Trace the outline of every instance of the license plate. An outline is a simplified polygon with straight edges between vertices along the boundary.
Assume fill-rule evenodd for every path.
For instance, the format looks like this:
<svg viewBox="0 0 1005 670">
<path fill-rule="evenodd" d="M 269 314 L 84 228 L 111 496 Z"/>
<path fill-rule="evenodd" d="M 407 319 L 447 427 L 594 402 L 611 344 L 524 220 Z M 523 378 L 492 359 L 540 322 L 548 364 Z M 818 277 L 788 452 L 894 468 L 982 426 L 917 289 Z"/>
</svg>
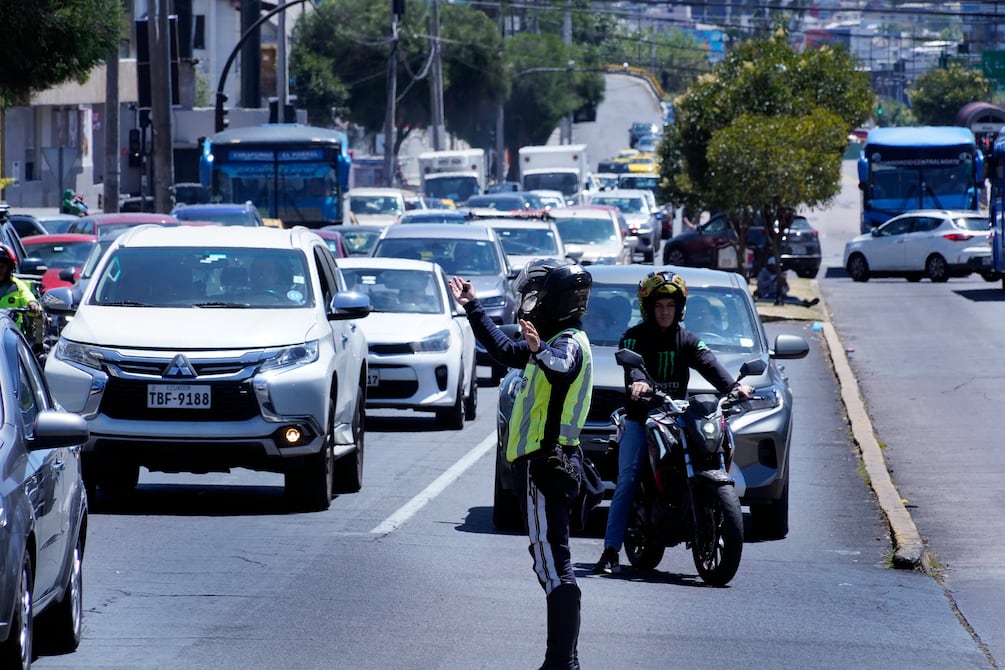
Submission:
<svg viewBox="0 0 1005 670">
<path fill-rule="evenodd" d="M 379 371 L 374 369 L 368 369 L 367 374 L 367 386 L 378 386 L 380 381 Z"/>
<path fill-rule="evenodd" d="M 211 387 L 207 385 L 177 384 L 148 384 L 147 403 L 148 408 L 209 409 L 211 405 Z"/>
</svg>

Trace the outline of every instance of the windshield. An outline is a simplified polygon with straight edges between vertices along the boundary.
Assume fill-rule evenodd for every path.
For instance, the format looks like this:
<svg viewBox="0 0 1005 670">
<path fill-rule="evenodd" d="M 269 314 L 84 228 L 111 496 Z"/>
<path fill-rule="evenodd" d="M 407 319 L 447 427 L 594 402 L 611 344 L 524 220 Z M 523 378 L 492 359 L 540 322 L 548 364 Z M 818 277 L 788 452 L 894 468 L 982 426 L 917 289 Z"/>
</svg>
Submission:
<svg viewBox="0 0 1005 670">
<path fill-rule="evenodd" d="M 523 188 L 528 191 L 535 190 L 548 190 L 559 191 L 568 196 L 575 195 L 579 190 L 579 177 L 574 173 L 541 173 L 525 175 L 523 179 Z"/>
<path fill-rule="evenodd" d="M 722 287 L 689 287 L 683 326 L 698 335 L 711 350 L 719 352 L 756 354 L 758 338 L 755 314 L 751 313 L 748 300 L 739 291 Z M 582 322 L 592 345 L 617 347 L 625 330 L 641 322 L 637 293 L 638 284 L 595 284 L 592 288 L 587 310 Z"/>
<path fill-rule="evenodd" d="M 370 252 L 380 235 L 382 231 L 378 230 L 355 230 L 350 225 L 342 234 L 343 241 L 349 254 L 355 256 L 368 256 Z"/>
<path fill-rule="evenodd" d="M 328 162 L 303 162 L 285 163 L 242 161 L 220 163 L 218 159 L 213 172 L 213 202 L 232 203 L 252 202 L 262 215 L 268 218 L 272 211 L 288 226 L 304 223 L 317 223 L 338 220 L 337 172 Z"/>
<path fill-rule="evenodd" d="M 558 245 L 557 240 L 553 232 L 547 229 L 527 229 L 515 228 L 509 229 L 496 227 L 496 231 L 506 253 L 510 255 L 535 255 L 543 257 L 553 257 L 558 255 Z"/>
<path fill-rule="evenodd" d="M 645 213 L 645 201 L 640 197 L 620 197 L 599 195 L 591 199 L 591 204 L 617 207 L 616 208 L 620 211 L 625 214 Z"/>
<path fill-rule="evenodd" d="M 380 241 L 373 254 L 377 257 L 391 257 L 415 259 L 438 263 L 447 275 L 502 275 L 502 267 L 491 242 L 482 240 L 457 240 L 446 238 L 386 238 Z"/>
<path fill-rule="evenodd" d="M 354 214 L 371 215 L 390 215 L 397 216 L 404 212 L 401 200 L 391 196 L 374 196 L 352 195 L 350 198 L 350 209 Z"/>
<path fill-rule="evenodd" d="M 301 252 L 289 249 L 174 247 L 121 247 L 115 249 L 96 277 L 97 287 L 90 300 L 90 304 L 106 306 L 204 308 L 298 308 L 314 304 L 306 260 Z"/>
<path fill-rule="evenodd" d="M 429 314 L 444 314 L 442 294 L 434 272 L 419 270 L 384 270 L 368 268 L 343 268 L 342 272 L 350 290 L 368 294 L 373 311 L 382 312 Z"/>
<path fill-rule="evenodd" d="M 970 203 L 974 200 L 975 188 L 971 162 L 950 166 L 922 166 L 924 167 L 873 164 L 870 175 L 871 181 L 870 203 L 873 208 L 891 213 L 899 213 L 916 209 L 970 209 Z"/>
<path fill-rule="evenodd" d="M 611 218 L 583 218 L 562 218 L 556 219 L 555 223 L 564 244 L 603 244 L 618 243 L 617 225 Z"/>
<path fill-rule="evenodd" d="M 92 249 L 96 246 L 96 242 L 83 240 L 71 242 L 54 242 L 31 244 L 24 245 L 30 256 L 41 258 L 49 268 L 64 268 L 81 266 L 87 259 Z"/>
<path fill-rule="evenodd" d="M 479 190 L 477 178 L 473 176 L 459 176 L 441 177 L 428 174 L 425 178 L 424 189 L 426 195 L 436 198 L 449 199 L 457 203 L 464 203 L 471 197 L 478 194 Z"/>
</svg>

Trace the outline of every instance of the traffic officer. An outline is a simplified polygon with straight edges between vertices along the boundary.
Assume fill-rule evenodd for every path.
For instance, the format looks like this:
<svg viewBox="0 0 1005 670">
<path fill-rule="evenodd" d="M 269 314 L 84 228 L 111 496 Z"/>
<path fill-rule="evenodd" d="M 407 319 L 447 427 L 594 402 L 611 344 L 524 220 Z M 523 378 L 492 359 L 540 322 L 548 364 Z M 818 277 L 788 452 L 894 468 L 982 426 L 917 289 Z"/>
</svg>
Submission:
<svg viewBox="0 0 1005 670">
<path fill-rule="evenodd" d="M 570 522 L 572 506 L 583 479 L 582 453 L 578 439 L 591 403 L 593 367 L 589 341 L 579 322 L 586 309 L 592 284 L 592 275 L 570 260 L 537 259 L 528 263 L 514 283 L 521 296 L 518 317 L 524 339 L 514 341 L 496 326 L 477 299 L 472 285 L 459 276 L 451 277 L 450 288 L 455 300 L 464 307 L 477 338 L 496 361 L 524 372 L 512 409 L 506 458 L 513 463 L 517 497 L 525 513 L 535 573 L 547 596 L 547 649 L 542 670 L 578 670 L 578 642 L 581 594 L 574 575 L 570 549 Z"/>
</svg>

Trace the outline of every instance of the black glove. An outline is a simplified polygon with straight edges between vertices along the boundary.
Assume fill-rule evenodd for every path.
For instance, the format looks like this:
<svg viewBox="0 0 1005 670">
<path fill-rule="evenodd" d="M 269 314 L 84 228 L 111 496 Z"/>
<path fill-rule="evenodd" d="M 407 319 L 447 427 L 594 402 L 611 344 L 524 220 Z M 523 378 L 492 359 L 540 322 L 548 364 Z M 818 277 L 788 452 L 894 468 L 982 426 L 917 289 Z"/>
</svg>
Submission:
<svg viewBox="0 0 1005 670">
<path fill-rule="evenodd" d="M 532 456 L 528 465 L 531 478 L 535 485 L 547 499 L 565 500 L 570 501 L 577 495 L 581 481 L 582 474 L 579 468 L 569 458 L 560 446 L 556 446 L 550 449 L 546 448 Z"/>
</svg>

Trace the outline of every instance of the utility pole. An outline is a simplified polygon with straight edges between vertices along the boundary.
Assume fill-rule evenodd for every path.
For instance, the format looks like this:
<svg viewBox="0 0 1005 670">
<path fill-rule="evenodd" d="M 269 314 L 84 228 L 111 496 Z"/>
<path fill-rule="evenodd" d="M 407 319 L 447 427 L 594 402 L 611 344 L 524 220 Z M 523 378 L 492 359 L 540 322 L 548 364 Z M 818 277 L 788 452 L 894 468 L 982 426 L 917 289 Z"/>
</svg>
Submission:
<svg viewBox="0 0 1005 670">
<path fill-rule="evenodd" d="M 496 123 L 496 176 L 497 182 L 504 182 L 506 178 L 505 156 L 506 154 L 504 108 L 505 101 L 501 96 L 498 103 Z M 505 50 L 505 39 L 506 35 L 505 26 L 505 5 L 504 0 L 499 0 L 499 14 L 498 18 L 499 28 L 503 43 L 501 48 Z"/>
<path fill-rule="evenodd" d="M 387 70 L 386 93 L 386 104 L 384 128 L 384 184 L 389 187 L 393 186 L 396 170 L 395 141 L 396 91 L 398 31 L 398 18 L 401 11 L 403 11 L 404 0 L 392 0 L 391 23 L 391 34 Z"/>
<path fill-rule="evenodd" d="M 121 176 L 119 142 L 119 58 L 118 45 L 112 48 L 106 63 L 106 99 L 102 126 L 105 131 L 102 210 L 107 213 L 117 213 L 119 209 L 120 186 Z"/>
<path fill-rule="evenodd" d="M 276 67 L 276 91 L 278 110 L 278 120 L 282 123 L 289 123 L 295 121 L 295 119 L 286 118 L 286 110 L 289 99 L 289 80 L 287 54 L 286 15 L 285 11 L 280 11 L 277 18 L 278 26 L 278 41 Z M 285 0 L 278 0 L 277 5 L 281 7 L 285 4 Z"/>
<path fill-rule="evenodd" d="M 433 148 L 436 152 L 445 149 L 445 126 L 443 106 L 443 88 L 440 35 L 439 0 L 431 0 L 431 20 L 432 50 L 433 48 L 431 71 L 431 117 Z"/>
<path fill-rule="evenodd" d="M 571 6 L 571 0 L 566 0 L 562 28 L 562 33 L 563 41 L 569 48 L 569 54 L 571 57 L 572 33 Z M 572 116 L 571 111 L 562 118 L 560 126 L 560 144 L 572 144 Z M 570 85 L 573 76 L 570 71 Z"/>
<path fill-rule="evenodd" d="M 173 148 L 171 115 L 170 30 L 168 0 L 147 0 L 151 78 L 151 103 L 153 159 L 153 179 L 152 188 L 155 212 L 170 212 L 172 208 L 170 190 L 174 176 Z"/>
</svg>

